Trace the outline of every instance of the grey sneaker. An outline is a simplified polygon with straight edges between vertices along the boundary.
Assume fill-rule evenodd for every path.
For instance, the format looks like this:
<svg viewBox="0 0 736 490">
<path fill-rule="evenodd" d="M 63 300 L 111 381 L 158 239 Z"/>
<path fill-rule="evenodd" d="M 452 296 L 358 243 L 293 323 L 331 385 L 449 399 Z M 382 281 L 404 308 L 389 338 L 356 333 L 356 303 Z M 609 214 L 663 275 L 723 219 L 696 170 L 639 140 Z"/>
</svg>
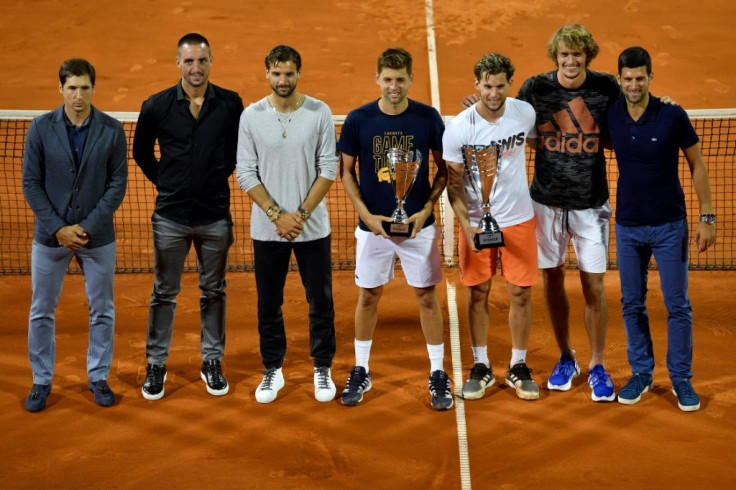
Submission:
<svg viewBox="0 0 736 490">
<path fill-rule="evenodd" d="M 492 370 L 483 363 L 476 363 L 471 370 L 469 378 L 463 386 L 462 393 L 464 399 L 479 399 L 483 397 L 486 388 L 491 386 L 495 383 L 495 379 L 493 375 Z"/>
<path fill-rule="evenodd" d="M 522 399 L 529 400 L 535 400 L 539 398 L 539 389 L 531 376 L 531 371 L 524 362 L 513 365 L 507 372 L 506 379 L 507 385 L 516 389 L 517 396 Z"/>
</svg>

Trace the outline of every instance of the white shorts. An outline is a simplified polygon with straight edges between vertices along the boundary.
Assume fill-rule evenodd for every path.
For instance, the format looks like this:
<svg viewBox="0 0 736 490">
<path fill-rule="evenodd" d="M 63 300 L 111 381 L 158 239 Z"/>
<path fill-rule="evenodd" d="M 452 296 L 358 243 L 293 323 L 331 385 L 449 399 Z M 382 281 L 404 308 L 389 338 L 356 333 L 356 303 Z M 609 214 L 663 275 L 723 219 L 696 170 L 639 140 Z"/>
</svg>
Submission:
<svg viewBox="0 0 736 490">
<path fill-rule="evenodd" d="M 607 268 L 611 209 L 608 202 L 598 207 L 581 210 L 568 210 L 533 202 L 537 226 L 536 230 L 538 247 L 538 264 L 540 269 L 555 268 L 564 263 L 568 242 L 572 239 L 579 269 L 584 272 L 595 273 L 604 273 Z"/>
<path fill-rule="evenodd" d="M 395 258 L 398 254 L 407 283 L 412 287 L 423 288 L 435 285 L 442 280 L 442 270 L 439 246 L 439 230 L 435 222 L 419 231 L 415 238 L 393 237 L 388 239 L 356 227 L 355 236 L 357 240 L 356 253 L 355 284 L 363 288 L 374 288 L 384 285 L 394 278 Z"/>
</svg>

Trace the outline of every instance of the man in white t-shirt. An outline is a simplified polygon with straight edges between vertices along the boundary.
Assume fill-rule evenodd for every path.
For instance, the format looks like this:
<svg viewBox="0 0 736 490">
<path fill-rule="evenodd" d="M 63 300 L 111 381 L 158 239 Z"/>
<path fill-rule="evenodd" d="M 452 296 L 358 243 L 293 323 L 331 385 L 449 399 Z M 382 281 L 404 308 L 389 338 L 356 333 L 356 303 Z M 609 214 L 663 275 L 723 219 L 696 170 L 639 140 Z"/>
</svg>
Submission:
<svg viewBox="0 0 736 490">
<path fill-rule="evenodd" d="M 448 167 L 448 194 L 462 231 L 459 235 L 459 254 L 462 283 L 469 287 L 467 307 L 474 361 L 468 381 L 462 386 L 465 399 L 479 399 L 495 381 L 487 352 L 487 333 L 490 316 L 488 301 L 491 283 L 500 255 L 501 273 L 506 278 L 510 302 L 509 319 L 512 341 L 512 352 L 505 383 L 516 389 L 517 396 L 528 401 L 539 398 L 539 391 L 526 364 L 526 356 L 532 316 L 531 285 L 538 280 L 537 251 L 534 212 L 528 186 L 525 158 L 525 141 L 534 137 L 535 112 L 530 104 L 507 96 L 513 80 L 514 68 L 509 59 L 498 53 L 489 53 L 474 66 L 475 86 L 481 99 L 448 123 L 443 139 L 443 155 Z M 503 232 L 504 246 L 478 250 L 474 244 L 474 237 L 480 230 L 477 226 L 482 215 L 481 198 L 464 165 L 464 152 L 468 146 L 481 150 L 494 145 L 500 146 L 495 181 L 490 193 L 491 213 Z"/>
</svg>

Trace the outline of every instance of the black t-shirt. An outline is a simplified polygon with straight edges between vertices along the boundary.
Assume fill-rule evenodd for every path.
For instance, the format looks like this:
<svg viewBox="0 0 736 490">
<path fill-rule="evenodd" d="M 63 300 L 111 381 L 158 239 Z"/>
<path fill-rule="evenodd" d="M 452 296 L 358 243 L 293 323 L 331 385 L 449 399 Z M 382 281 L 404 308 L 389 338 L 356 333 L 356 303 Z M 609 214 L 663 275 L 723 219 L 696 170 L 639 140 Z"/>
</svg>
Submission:
<svg viewBox="0 0 736 490">
<path fill-rule="evenodd" d="M 609 197 L 606 176 L 606 167 L 602 139 L 607 138 L 606 111 L 620 95 L 620 90 L 614 76 L 587 70 L 585 82 L 578 89 L 567 89 L 561 86 L 554 71 L 532 77 L 525 81 L 518 94 L 519 99 L 529 102 L 536 111 L 536 127 L 538 142 L 536 151 L 534 176 L 530 192 L 533 199 L 542 204 L 569 209 L 585 209 L 599 206 L 605 203 Z"/>
</svg>

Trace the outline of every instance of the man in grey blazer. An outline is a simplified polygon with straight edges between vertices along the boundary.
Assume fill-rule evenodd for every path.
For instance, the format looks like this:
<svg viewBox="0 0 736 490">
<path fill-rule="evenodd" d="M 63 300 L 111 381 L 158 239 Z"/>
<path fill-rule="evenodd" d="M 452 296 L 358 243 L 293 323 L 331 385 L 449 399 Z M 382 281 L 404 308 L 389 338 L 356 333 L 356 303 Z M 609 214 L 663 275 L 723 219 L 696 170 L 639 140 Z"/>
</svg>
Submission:
<svg viewBox="0 0 736 490">
<path fill-rule="evenodd" d="M 29 318 L 29 357 L 33 375 L 33 386 L 26 400 L 27 410 L 34 412 L 42 410 L 50 393 L 55 361 L 55 310 L 60 296 L 63 280 L 72 257 L 76 258 L 83 272 L 90 313 L 89 326 L 89 346 L 87 356 L 88 385 L 98 405 L 106 407 L 114 404 L 114 395 L 106 381 L 109 372 L 113 351 L 114 317 L 113 285 L 116 251 L 113 214 L 123 200 L 127 182 L 127 144 L 121 123 L 91 106 L 91 101 L 95 88 L 95 69 L 88 61 L 81 59 L 68 59 L 59 68 L 59 91 L 65 100 L 62 106 L 33 120 L 28 131 L 23 162 L 22 181 L 24 195 L 35 215 L 34 239 L 32 246 L 32 300 Z"/>
</svg>

